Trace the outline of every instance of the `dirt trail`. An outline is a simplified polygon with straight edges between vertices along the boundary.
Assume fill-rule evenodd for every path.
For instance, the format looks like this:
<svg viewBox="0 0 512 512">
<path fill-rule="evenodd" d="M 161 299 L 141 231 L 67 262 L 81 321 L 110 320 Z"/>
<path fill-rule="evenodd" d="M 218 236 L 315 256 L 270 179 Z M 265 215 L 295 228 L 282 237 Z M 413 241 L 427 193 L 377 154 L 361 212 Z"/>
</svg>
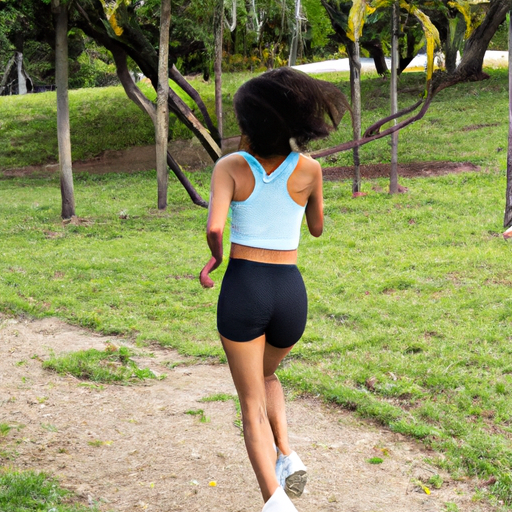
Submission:
<svg viewBox="0 0 512 512">
<path fill-rule="evenodd" d="M 91 348 L 104 349 L 107 342 L 131 345 L 122 339 L 101 336 L 51 318 L 34 321 L 0 318 L 0 422 L 15 426 L 6 437 L 1 438 L 1 464 L 24 469 L 43 470 L 59 477 L 63 486 L 76 492 L 84 502 L 97 503 L 102 511 L 203 512 L 260 512 L 262 504 L 256 481 L 248 462 L 239 428 L 235 425 L 236 413 L 233 402 L 198 402 L 202 398 L 221 393 L 235 394 L 227 366 L 222 365 L 192 364 L 174 351 L 156 346 L 139 349 L 138 366 L 151 368 L 155 373 L 168 375 L 165 379 L 132 386 L 109 385 L 99 390 L 70 377 L 63 377 L 42 369 L 41 362 L 52 352 L 59 353 Z M 452 480 L 445 474 L 443 487 L 428 495 L 412 482 L 416 478 L 427 480 L 437 471 L 423 461 L 429 454 L 417 444 L 401 436 L 359 420 L 353 415 L 309 398 L 288 399 L 289 428 L 293 445 L 309 468 L 309 481 L 304 495 L 294 503 L 300 512 L 336 511 L 351 512 L 444 512 L 446 503 L 456 503 L 460 512 L 489 512 L 490 506 L 471 502 L 475 482 Z M 186 412 L 203 410 L 209 422 L 201 422 L 198 417 Z M 366 462 L 373 457 L 382 457 L 385 461 L 377 466 Z M 183 363 L 169 370 L 169 363 Z"/>
</svg>

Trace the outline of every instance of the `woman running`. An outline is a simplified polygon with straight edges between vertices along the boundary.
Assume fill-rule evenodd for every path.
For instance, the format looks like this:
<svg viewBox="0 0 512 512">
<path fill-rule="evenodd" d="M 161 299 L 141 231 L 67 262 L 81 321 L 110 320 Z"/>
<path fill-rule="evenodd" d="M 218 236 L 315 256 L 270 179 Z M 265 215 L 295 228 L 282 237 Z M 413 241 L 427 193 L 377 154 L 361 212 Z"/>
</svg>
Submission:
<svg viewBox="0 0 512 512">
<path fill-rule="evenodd" d="M 301 72 L 288 68 L 281 68 L 266 73 L 247 82 L 238 90 L 234 98 L 235 113 L 242 134 L 241 151 L 225 156 L 217 162 L 213 171 L 207 228 L 207 240 L 212 256 L 200 273 L 200 282 L 206 289 L 215 285 L 208 274 L 221 264 L 223 257 L 223 231 L 231 208 L 231 239 L 230 260 L 222 283 L 217 310 L 217 326 L 241 405 L 244 437 L 248 455 L 260 487 L 264 502 L 263 512 L 291 512 L 297 510 L 290 499 L 301 495 L 307 480 L 306 468 L 289 444 L 283 389 L 274 371 L 304 333 L 307 316 L 307 298 L 305 286 L 296 264 L 300 233 L 304 212 L 309 232 L 317 238 L 323 231 L 322 173 L 320 165 L 314 160 L 298 152 L 311 140 L 324 137 L 337 125 L 343 101 L 341 92 L 332 84 L 314 79 Z"/>
</svg>

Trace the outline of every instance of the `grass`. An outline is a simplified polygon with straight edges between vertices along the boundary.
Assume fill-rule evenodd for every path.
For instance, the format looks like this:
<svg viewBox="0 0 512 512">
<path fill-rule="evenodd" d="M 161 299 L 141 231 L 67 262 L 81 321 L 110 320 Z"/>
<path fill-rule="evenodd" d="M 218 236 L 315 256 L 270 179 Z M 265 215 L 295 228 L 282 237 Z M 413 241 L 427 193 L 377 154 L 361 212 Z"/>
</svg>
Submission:
<svg viewBox="0 0 512 512">
<path fill-rule="evenodd" d="M 400 132 L 398 154 L 399 164 L 418 161 L 447 161 L 460 162 L 469 161 L 478 165 L 506 165 L 506 149 L 508 129 L 507 70 L 487 70 L 492 77 L 485 82 L 460 84 L 442 91 L 437 95 L 424 118 Z M 389 114 L 389 81 L 368 73 L 362 81 L 362 98 L 363 106 L 362 125 L 364 129 Z M 424 73 L 404 73 L 399 80 L 399 108 L 415 104 L 425 90 Z M 361 164 L 390 162 L 391 154 L 388 137 L 360 147 Z M 317 149 L 336 145 L 352 139 L 348 115 L 327 142 L 316 142 L 311 147 Z M 347 73 L 316 75 L 317 77 L 335 82 L 346 95 L 351 97 Z M 353 165 L 351 151 L 329 157 L 323 162 L 325 166 L 340 165 Z"/>
<path fill-rule="evenodd" d="M 235 406 L 235 419 L 233 423 L 236 427 L 240 429 L 242 437 L 243 435 L 242 416 L 240 403 L 238 395 L 234 395 L 223 393 L 211 395 L 202 398 L 198 401 L 203 402 L 226 402 L 232 400 Z"/>
<path fill-rule="evenodd" d="M 111 383 L 131 383 L 138 380 L 151 379 L 156 379 L 155 375 L 150 369 L 140 369 L 130 357 L 134 354 L 126 347 L 117 347 L 110 345 L 103 351 L 92 349 L 74 352 L 58 356 L 52 355 L 48 360 L 43 363 L 43 367 L 63 375 L 71 375 L 79 379 L 90 380 L 94 382 Z"/>
<path fill-rule="evenodd" d="M 462 84 L 444 90 L 437 96 L 424 119 L 402 131 L 400 135 L 399 161 L 403 163 L 419 160 L 432 160 L 471 161 L 478 165 L 503 164 L 506 158 L 505 144 L 496 140 L 505 140 L 508 127 L 506 97 L 508 88 L 506 70 L 488 70 L 492 77 L 486 82 Z M 149 117 L 127 98 L 122 86 L 75 90 L 69 92 L 72 153 L 75 161 L 94 157 L 106 150 L 115 150 L 154 143 L 154 129 Z M 56 162 L 58 158 L 56 127 L 56 92 L 0 98 L 0 170 Z M 363 107 L 363 128 L 389 114 L 389 81 L 368 73 L 363 75 L 362 87 Z M 241 84 L 252 76 L 248 73 L 224 74 L 223 80 L 224 132 L 226 137 L 238 134 L 232 106 L 233 95 Z M 417 102 L 425 86 L 423 73 L 405 73 L 400 77 L 399 88 L 400 106 L 407 106 Z M 362 163 L 390 162 L 389 140 L 384 139 L 364 146 L 360 150 Z M 197 89 L 215 121 L 213 83 L 195 77 L 190 79 L 192 86 Z M 328 140 L 314 143 L 311 149 L 334 145 L 352 139 L 348 116 Z M 314 76 L 336 83 L 349 97 L 348 73 L 328 73 Z M 171 115 L 170 134 L 172 139 L 190 138 L 192 134 Z M 351 152 L 346 152 L 323 159 L 323 166 L 351 165 Z M 147 84 L 140 82 L 139 86 L 150 99 L 155 99 L 155 91 Z M 179 93 L 200 119 L 199 111 L 185 93 Z M 482 103 L 486 105 L 484 117 L 481 107 Z"/>
<path fill-rule="evenodd" d="M 54 512 L 79 512 L 94 511 L 98 508 L 71 503 L 72 493 L 60 487 L 57 480 L 45 474 L 31 471 L 14 471 L 8 468 L 0 468 L 0 511 L 5 512 L 39 512 L 43 511 Z"/>
<path fill-rule="evenodd" d="M 73 161 L 88 159 L 97 156 L 106 150 L 118 150 L 128 147 L 149 145 L 154 144 L 154 128 L 150 118 L 137 107 L 126 95 L 121 85 L 101 88 L 73 90 L 69 91 L 71 144 Z M 58 162 L 58 150 L 56 116 L 56 91 L 22 96 L 0 96 L 0 170 Z M 224 122 L 226 135 L 236 134 L 236 122 L 231 107 L 231 97 L 235 89 L 250 75 L 241 73 L 232 77 L 226 77 L 225 86 L 233 92 L 226 94 L 225 107 L 228 111 Z M 194 78 L 189 81 L 201 94 L 205 103 L 212 113 L 215 109 L 212 83 L 207 84 L 201 78 Z M 191 138 L 192 134 L 171 113 L 170 122 L 170 139 L 182 139 Z M 155 100 L 156 94 L 149 84 L 140 82 L 139 86 L 150 99 Z M 201 115 L 198 109 L 184 93 L 180 94 L 201 120 Z"/>
<path fill-rule="evenodd" d="M 441 93 L 425 118 L 400 135 L 400 161 L 467 160 L 482 165 L 481 172 L 430 178 L 401 179 L 410 193 L 394 196 L 377 192 L 371 187 L 387 188 L 387 180 L 364 181 L 368 196 L 352 200 L 350 182 L 325 182 L 325 234 L 316 240 L 303 233 L 299 263 L 309 292 L 309 318 L 306 333 L 278 374 L 284 383 L 298 392 L 314 393 L 403 434 L 416 438 L 431 448 L 429 463 L 450 471 L 453 477 L 478 476 L 482 484 L 474 493 L 512 510 L 512 318 L 510 246 L 501 238 L 506 175 L 506 149 L 508 112 L 507 73 L 495 70 L 489 82 L 462 84 Z M 225 264 L 211 276 L 218 285 L 210 290 L 201 289 L 196 276 L 209 257 L 204 237 L 206 211 L 192 205 L 178 182 L 171 177 L 168 210 L 159 213 L 155 208 L 156 181 L 155 172 L 75 177 L 77 212 L 84 220 L 77 224 L 61 224 L 59 183 L 55 178 L 0 180 L 0 311 L 9 315 L 55 316 L 109 334 L 119 334 L 137 341 L 156 341 L 191 356 L 225 360 L 215 331 L 215 305 Z M 376 105 L 365 113 L 365 126 L 384 113 L 387 83 L 379 79 L 364 80 L 366 101 Z M 388 161 L 389 147 L 386 141 L 365 147 L 362 163 Z M 207 197 L 210 169 L 188 175 L 203 196 Z M 421 76 L 402 76 L 401 87 L 421 89 Z M 323 164 L 338 165 L 351 161 L 347 154 Z M 341 128 L 324 146 L 344 138 Z M 493 476 L 497 482 L 485 488 L 483 483 Z M 403 100 L 410 104 L 416 92 Z M 457 510 L 448 502 L 446 510 Z"/>
</svg>

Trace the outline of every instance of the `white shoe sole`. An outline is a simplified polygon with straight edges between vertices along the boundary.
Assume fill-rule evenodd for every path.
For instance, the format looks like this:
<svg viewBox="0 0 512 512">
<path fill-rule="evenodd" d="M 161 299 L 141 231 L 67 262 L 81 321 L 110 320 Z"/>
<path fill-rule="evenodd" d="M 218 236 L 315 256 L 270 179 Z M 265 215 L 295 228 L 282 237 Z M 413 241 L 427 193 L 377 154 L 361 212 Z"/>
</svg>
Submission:
<svg viewBox="0 0 512 512">
<path fill-rule="evenodd" d="M 285 486 L 284 490 L 289 497 L 296 498 L 302 495 L 307 482 L 307 473 L 303 470 L 299 470 L 286 478 L 285 482 Z"/>
</svg>

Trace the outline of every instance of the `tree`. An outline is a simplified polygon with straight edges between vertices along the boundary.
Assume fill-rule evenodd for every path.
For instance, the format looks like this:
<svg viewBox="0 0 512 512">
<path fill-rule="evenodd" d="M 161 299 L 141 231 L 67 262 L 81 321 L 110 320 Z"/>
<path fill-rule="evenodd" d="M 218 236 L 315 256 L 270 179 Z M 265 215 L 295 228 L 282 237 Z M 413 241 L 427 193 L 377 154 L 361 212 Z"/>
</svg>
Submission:
<svg viewBox="0 0 512 512">
<path fill-rule="evenodd" d="M 167 206 L 168 175 L 167 160 L 167 154 L 169 131 L 169 110 L 168 106 L 169 86 L 169 60 L 168 56 L 169 42 L 169 29 L 171 17 L 171 7 L 170 0 L 162 0 L 161 6 L 160 31 L 157 100 L 155 127 L 156 166 L 158 190 L 158 210 L 164 210 Z"/>
<path fill-rule="evenodd" d="M 508 142 L 507 165 L 507 176 L 506 197 L 506 201 L 504 219 L 504 227 L 509 229 L 512 225 L 512 7 L 509 12 L 509 127 Z M 507 238 L 512 238 L 512 233 L 507 231 L 504 236 Z"/>
<path fill-rule="evenodd" d="M 216 2 L 213 21 L 214 43 L 214 66 L 215 88 L 215 108 L 217 120 L 217 128 L 221 141 L 223 136 L 223 119 L 222 96 L 222 46 L 223 36 L 224 14 L 224 0 L 217 0 Z"/>
<path fill-rule="evenodd" d="M 492 38 L 510 10 L 511 0 L 490 0 L 490 4 L 489 9 L 483 21 L 472 33 L 465 43 L 464 50 L 461 61 L 455 72 L 452 81 L 455 79 L 459 81 L 477 81 L 489 78 L 489 76 L 482 71 L 485 53 Z"/>
<path fill-rule="evenodd" d="M 392 48 L 391 63 L 392 67 L 391 72 L 390 90 L 391 102 L 391 115 L 395 115 L 398 111 L 398 97 L 397 92 L 398 70 L 398 54 L 399 24 L 400 18 L 398 0 L 394 0 L 392 7 Z M 394 132 L 391 136 L 391 167 L 389 192 L 392 194 L 398 193 L 398 132 Z M 396 119 L 393 123 L 396 124 Z"/>
<path fill-rule="evenodd" d="M 295 0 L 295 23 L 293 27 L 291 41 L 291 46 L 289 60 L 289 65 L 293 67 L 296 63 L 298 42 L 299 37 L 300 25 L 301 4 L 301 0 Z"/>
<path fill-rule="evenodd" d="M 125 2 L 116 4 L 116 9 L 106 15 L 101 4 L 96 0 L 90 0 L 87 11 L 78 1 L 77 8 L 80 15 L 74 19 L 75 25 L 111 52 L 115 62 L 118 76 L 128 97 L 138 105 L 156 123 L 155 105 L 145 97 L 134 83 L 129 72 L 127 61 L 128 55 L 134 60 L 142 71 L 151 81 L 155 90 L 158 90 L 158 56 L 154 46 L 138 24 L 133 12 L 129 11 Z M 218 133 L 209 116 L 207 110 L 198 94 L 183 78 L 174 65 L 169 72 L 170 78 L 186 91 L 197 103 L 207 125 L 206 129 L 191 110 L 172 88 L 168 89 L 168 107 L 199 139 L 214 161 L 220 156 L 221 150 L 214 137 L 220 142 Z M 188 180 L 171 154 L 167 150 L 166 159 L 169 166 L 188 193 L 194 203 L 203 206 L 207 205 Z"/>
<path fill-rule="evenodd" d="M 72 167 L 70 134 L 68 90 L 68 45 L 67 41 L 68 23 L 68 6 L 60 0 L 52 0 L 51 7 L 54 14 L 55 31 L 56 35 L 55 44 L 56 83 L 57 89 L 57 121 L 61 192 L 62 204 L 61 215 L 63 219 L 69 219 L 75 215 L 75 206 Z"/>
<path fill-rule="evenodd" d="M 349 47 L 350 82 L 351 86 L 352 115 L 353 135 L 354 141 L 358 141 L 361 137 L 362 113 L 361 86 L 361 67 L 359 38 L 362 30 L 362 22 L 357 26 L 353 27 L 348 37 L 354 42 Z M 359 146 L 355 146 L 353 150 L 354 174 L 352 188 L 352 192 L 356 195 L 361 192 L 361 184 L 360 161 Z M 358 4 L 354 1 L 354 7 L 351 11 L 351 16 L 357 17 Z"/>
<path fill-rule="evenodd" d="M 131 57 L 156 90 L 158 82 L 158 56 L 155 48 L 156 42 L 151 42 L 152 34 L 144 31 L 138 22 L 134 6 L 126 5 L 124 1 L 116 5 L 116 10 L 107 16 L 100 0 L 88 0 L 83 5 L 77 1 L 78 16 L 74 17 L 73 24 L 82 30 L 101 45 L 106 47 L 113 55 L 123 53 Z M 217 130 L 211 121 L 204 106 L 198 106 L 205 117 L 206 128 L 181 99 L 170 87 L 169 92 L 169 109 L 191 130 L 201 143 L 214 161 L 221 155 L 220 140 Z M 178 73 L 175 69 L 170 78 L 175 81 L 175 77 Z"/>
</svg>

